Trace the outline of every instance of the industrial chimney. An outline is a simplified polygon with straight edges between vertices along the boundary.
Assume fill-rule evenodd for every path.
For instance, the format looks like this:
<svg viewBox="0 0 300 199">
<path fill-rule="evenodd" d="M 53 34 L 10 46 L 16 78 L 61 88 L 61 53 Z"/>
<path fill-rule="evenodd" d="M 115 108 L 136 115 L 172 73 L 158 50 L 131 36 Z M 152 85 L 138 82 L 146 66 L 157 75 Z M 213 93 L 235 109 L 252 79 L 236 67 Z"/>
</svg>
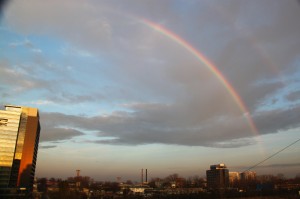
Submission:
<svg viewBox="0 0 300 199">
<path fill-rule="evenodd" d="M 141 184 L 143 184 L 143 169 L 141 169 Z"/>
<path fill-rule="evenodd" d="M 147 183 L 148 183 L 147 178 L 148 176 L 147 172 L 147 168 L 145 172 L 146 177 L 144 178 L 146 178 L 145 181 Z"/>
</svg>

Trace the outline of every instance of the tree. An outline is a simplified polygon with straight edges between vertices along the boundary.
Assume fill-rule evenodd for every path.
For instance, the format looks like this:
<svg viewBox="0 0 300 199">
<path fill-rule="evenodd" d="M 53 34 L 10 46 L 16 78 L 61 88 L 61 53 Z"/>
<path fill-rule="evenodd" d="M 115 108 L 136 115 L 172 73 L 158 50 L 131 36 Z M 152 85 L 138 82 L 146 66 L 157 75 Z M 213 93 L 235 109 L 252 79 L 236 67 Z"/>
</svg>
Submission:
<svg viewBox="0 0 300 199">
<path fill-rule="evenodd" d="M 179 175 L 177 173 L 173 173 L 175 174 L 172 174 L 166 177 L 165 179 L 167 182 L 176 181 L 177 178 L 179 178 Z"/>
<path fill-rule="evenodd" d="M 68 198 L 68 197 L 70 193 L 69 185 L 67 181 L 62 181 L 58 183 L 59 191 L 60 198 Z"/>
<path fill-rule="evenodd" d="M 47 191 L 47 178 L 41 178 L 37 180 L 38 185 L 37 186 L 38 191 L 41 192 L 46 193 Z"/>
</svg>

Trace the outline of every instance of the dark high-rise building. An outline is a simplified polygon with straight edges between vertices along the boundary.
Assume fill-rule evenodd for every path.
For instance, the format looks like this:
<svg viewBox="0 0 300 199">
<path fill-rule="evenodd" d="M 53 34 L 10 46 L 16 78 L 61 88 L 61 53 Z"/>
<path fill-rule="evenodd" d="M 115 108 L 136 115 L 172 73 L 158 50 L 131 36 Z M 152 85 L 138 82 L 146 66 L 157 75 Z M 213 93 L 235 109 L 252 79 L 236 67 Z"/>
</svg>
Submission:
<svg viewBox="0 0 300 199">
<path fill-rule="evenodd" d="M 208 188 L 213 189 L 223 189 L 228 187 L 229 183 L 229 171 L 226 166 L 225 164 L 220 164 L 216 165 L 211 165 L 209 170 L 206 171 L 207 180 L 207 184 Z"/>
<path fill-rule="evenodd" d="M 6 105 L 4 110 L 0 110 L 0 194 L 16 193 L 20 190 L 27 192 L 31 192 L 33 186 L 37 155 L 40 131 L 39 114 L 37 108 L 33 108 L 17 106 Z"/>
</svg>

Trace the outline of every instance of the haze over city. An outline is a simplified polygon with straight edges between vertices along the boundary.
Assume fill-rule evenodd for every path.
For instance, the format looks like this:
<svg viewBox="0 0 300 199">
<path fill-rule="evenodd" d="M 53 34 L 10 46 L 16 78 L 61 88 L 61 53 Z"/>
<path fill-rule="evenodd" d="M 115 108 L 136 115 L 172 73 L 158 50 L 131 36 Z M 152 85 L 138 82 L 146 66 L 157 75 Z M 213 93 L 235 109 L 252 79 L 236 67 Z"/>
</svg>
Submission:
<svg viewBox="0 0 300 199">
<path fill-rule="evenodd" d="M 177 173 L 183 176 L 204 175 L 210 165 L 224 162 L 230 171 L 242 172 L 299 139 L 300 111 L 300 2 L 295 0 L 235 1 L 189 0 L 152 1 L 126 0 L 121 1 L 109 0 L 66 0 L 62 1 L 10 0 L 3 8 L 0 20 L 0 105 L 11 104 L 38 108 L 40 113 L 41 133 L 36 170 L 36 177 L 73 177 L 78 168 L 83 176 L 90 176 L 97 180 L 115 180 L 117 176 L 123 179 L 140 180 L 140 168 L 148 168 L 150 178 Z M 283 174 L 289 178 L 299 174 L 300 164 L 299 157 L 300 143 L 297 143 L 253 169 L 259 174 Z"/>
</svg>

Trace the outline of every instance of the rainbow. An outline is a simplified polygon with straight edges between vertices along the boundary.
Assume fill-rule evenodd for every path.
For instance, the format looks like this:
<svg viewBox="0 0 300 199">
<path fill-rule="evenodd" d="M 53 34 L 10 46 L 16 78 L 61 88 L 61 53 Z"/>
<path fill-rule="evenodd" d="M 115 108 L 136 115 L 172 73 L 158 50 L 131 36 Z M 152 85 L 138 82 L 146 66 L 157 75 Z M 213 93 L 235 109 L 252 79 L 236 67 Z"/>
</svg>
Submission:
<svg viewBox="0 0 300 199">
<path fill-rule="evenodd" d="M 193 55 L 201 62 L 213 73 L 226 89 L 240 109 L 247 121 L 251 130 L 254 135 L 259 135 L 258 131 L 255 125 L 253 120 L 250 115 L 248 109 L 244 103 L 242 99 L 234 88 L 215 65 L 204 55 L 194 47 L 182 38 L 181 37 L 160 25 L 146 19 L 140 19 L 142 23 L 162 34 L 174 41 Z"/>
</svg>

